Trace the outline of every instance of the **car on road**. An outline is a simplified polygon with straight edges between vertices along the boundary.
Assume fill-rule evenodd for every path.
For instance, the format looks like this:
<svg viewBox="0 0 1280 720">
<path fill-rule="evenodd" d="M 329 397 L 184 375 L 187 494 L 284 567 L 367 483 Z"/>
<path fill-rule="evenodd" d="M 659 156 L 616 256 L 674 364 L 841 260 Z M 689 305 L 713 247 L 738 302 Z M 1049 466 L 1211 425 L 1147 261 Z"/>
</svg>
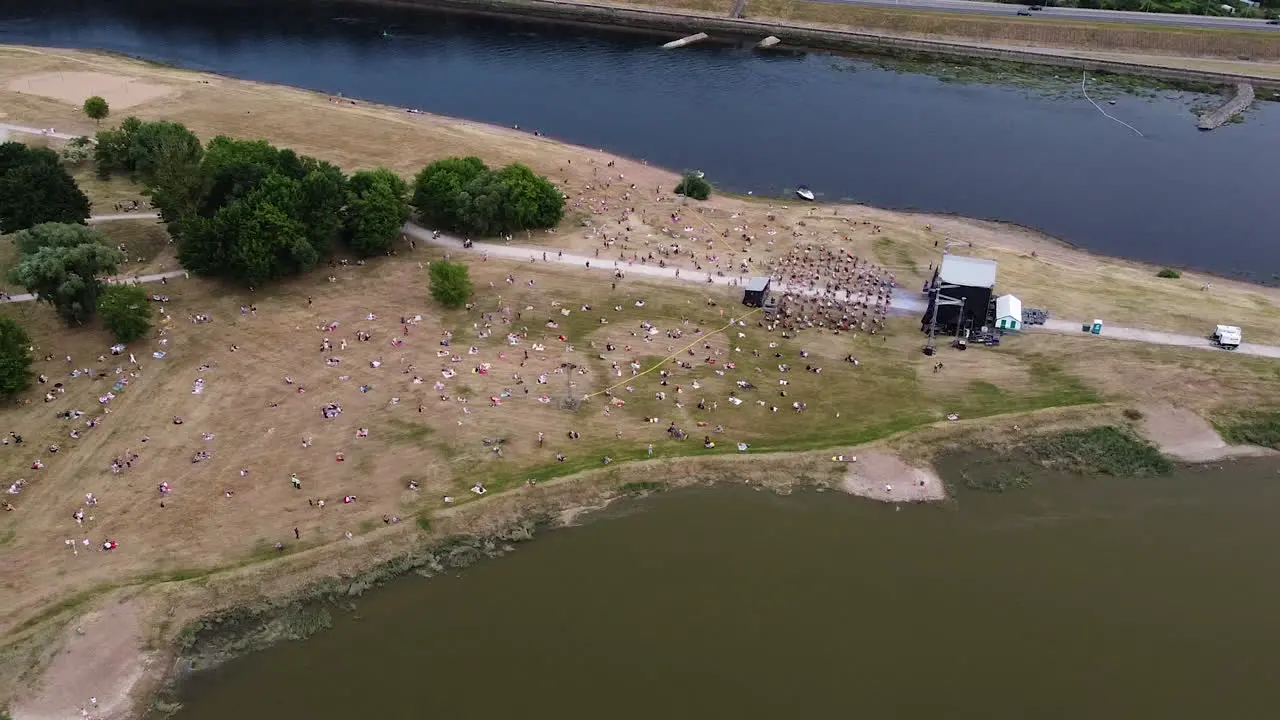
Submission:
<svg viewBox="0 0 1280 720">
<path fill-rule="evenodd" d="M 1275 18 L 1265 21 L 1270 25 L 1280 25 L 1280 18 Z"/>
<path fill-rule="evenodd" d="M 1031 17 L 1031 12 L 1026 10 L 1020 10 L 1015 14 L 1018 16 Z"/>
</svg>

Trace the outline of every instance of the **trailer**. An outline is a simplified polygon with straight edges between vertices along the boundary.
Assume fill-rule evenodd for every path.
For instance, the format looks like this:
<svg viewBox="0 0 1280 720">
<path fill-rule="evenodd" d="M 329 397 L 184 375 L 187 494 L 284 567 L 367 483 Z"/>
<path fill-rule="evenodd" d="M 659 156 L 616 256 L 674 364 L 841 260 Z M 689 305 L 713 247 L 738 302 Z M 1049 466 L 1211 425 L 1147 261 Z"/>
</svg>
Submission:
<svg viewBox="0 0 1280 720">
<path fill-rule="evenodd" d="M 1242 341 L 1242 333 L 1239 327 L 1222 325 L 1217 325 L 1211 337 L 1213 344 L 1227 350 L 1234 350 L 1238 348 Z"/>
</svg>

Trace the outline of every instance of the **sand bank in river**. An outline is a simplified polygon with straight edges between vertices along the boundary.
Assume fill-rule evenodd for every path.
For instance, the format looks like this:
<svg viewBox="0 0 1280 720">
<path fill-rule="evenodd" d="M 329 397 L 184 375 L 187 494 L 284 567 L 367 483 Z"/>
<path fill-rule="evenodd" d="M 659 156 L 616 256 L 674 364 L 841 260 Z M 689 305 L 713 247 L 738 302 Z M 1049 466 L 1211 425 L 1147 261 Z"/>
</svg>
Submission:
<svg viewBox="0 0 1280 720">
<path fill-rule="evenodd" d="M 838 487 L 843 491 L 858 496 L 886 502 L 924 502 L 945 500 L 947 495 L 942 479 L 930 468 L 912 467 L 895 454 L 879 451 L 855 453 L 856 461 L 848 462 L 848 471 Z"/>
</svg>

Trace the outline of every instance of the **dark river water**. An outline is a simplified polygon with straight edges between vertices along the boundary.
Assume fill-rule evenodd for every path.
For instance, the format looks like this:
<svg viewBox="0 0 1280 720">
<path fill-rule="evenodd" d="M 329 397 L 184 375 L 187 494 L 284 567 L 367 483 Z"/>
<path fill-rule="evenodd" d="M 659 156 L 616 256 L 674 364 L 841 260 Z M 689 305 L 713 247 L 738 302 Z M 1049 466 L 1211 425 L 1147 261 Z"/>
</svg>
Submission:
<svg viewBox="0 0 1280 720">
<path fill-rule="evenodd" d="M 1032 226 L 1098 252 L 1235 273 L 1270 283 L 1280 271 L 1280 244 L 1272 240 L 1274 199 L 1280 184 L 1280 103 L 1265 103 L 1251 111 L 1246 122 L 1203 134 L 1194 127 L 1190 96 L 1172 92 L 1157 99 L 1123 96 L 1107 111 L 1141 130 L 1144 138 L 1105 118 L 1076 91 L 1050 94 L 997 86 L 949 84 L 928 75 L 886 71 L 863 61 L 816 54 L 762 54 L 743 47 L 697 46 L 675 52 L 658 50 L 662 37 L 465 18 L 373 6 L 281 0 L 0 0 L 0 42 L 106 49 L 241 77 L 296 85 L 429 111 L 540 130 L 554 137 L 645 159 L 676 169 L 701 168 L 714 182 L 736 191 L 777 194 L 804 183 L 822 197 L 1004 220 Z"/>
<path fill-rule="evenodd" d="M 578 527 L 550 533 L 506 556 L 442 578 L 405 577 L 359 599 L 355 615 L 338 612 L 333 630 L 232 662 L 191 682 L 176 720 L 345 720 L 349 718 L 835 718 L 1028 720 L 1266 718 L 1280 703 L 1274 640 L 1280 636 L 1280 574 L 1275 573 L 1280 487 L 1275 461 L 1252 461 L 1151 480 L 1038 478 L 1033 488 L 1000 494 L 962 493 L 955 504 L 896 508 L 833 493 L 781 496 L 740 488 L 681 491 L 613 507 Z"/>
</svg>

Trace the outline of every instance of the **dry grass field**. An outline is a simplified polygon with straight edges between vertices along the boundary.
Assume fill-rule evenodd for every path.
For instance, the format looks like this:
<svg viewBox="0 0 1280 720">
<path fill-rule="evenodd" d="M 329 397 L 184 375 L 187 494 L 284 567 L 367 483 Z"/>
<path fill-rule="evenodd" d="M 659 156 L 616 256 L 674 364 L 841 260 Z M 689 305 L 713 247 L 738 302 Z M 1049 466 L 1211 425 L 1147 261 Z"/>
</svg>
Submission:
<svg viewBox="0 0 1280 720">
<path fill-rule="evenodd" d="M 747 4 L 746 18 L 833 27 L 902 36 L 1009 46 L 1074 49 L 1122 52 L 1139 62 L 1134 56 L 1220 57 L 1240 61 L 1274 62 L 1280 59 L 1280 46 L 1273 33 L 1263 30 L 1228 30 L 1089 22 L 1051 18 L 1017 18 L 1011 5 L 1009 17 L 857 6 L 804 0 L 752 0 Z M 611 0 L 614 4 L 640 6 L 727 16 L 734 3 L 730 0 Z"/>
<path fill-rule="evenodd" d="M 24 437 L 0 447 L 4 486 L 23 481 L 12 512 L 0 513 L 0 631 L 25 647 L 44 647 L 57 619 L 115 591 L 145 604 L 128 606 L 144 640 L 161 645 L 205 605 L 286 589 L 308 577 L 360 566 L 424 536 L 472 531 L 518 512 L 536 492 L 559 504 L 607 472 L 611 482 L 662 474 L 758 480 L 766 475 L 818 473 L 832 451 L 922 428 L 934 434 L 997 415 L 1109 403 L 1101 412 L 1162 398 L 1206 413 L 1235 404 L 1280 402 L 1280 375 L 1269 361 L 1201 351 L 1143 347 L 1037 334 L 1010 339 L 997 350 L 943 351 L 944 371 L 934 374 L 913 318 L 892 319 L 882 335 L 805 331 L 790 340 L 765 330 L 728 289 L 642 281 L 538 262 L 506 262 L 467 255 L 476 293 L 470 310 L 444 311 L 429 300 L 425 266 L 440 253 L 401 245 L 395 257 L 333 266 L 257 293 L 195 279 L 148 286 L 168 298 L 158 332 L 115 357 L 101 328 L 63 329 L 48 307 L 32 303 L 0 307 L 31 329 L 43 383 L 0 415 L 0 431 Z M 0 86 L 73 68 L 130 78 L 171 89 L 129 109 L 142 117 L 176 119 L 203 135 L 258 137 L 339 163 L 347 170 L 385 164 L 407 175 L 440 156 L 474 154 L 494 165 L 520 160 L 561 184 L 572 200 L 562 227 L 518 241 L 580 252 L 639 257 L 664 242 L 709 243 L 698 263 L 759 272 L 796 244 L 825 242 L 894 270 L 903 293 L 918 287 L 946 236 L 973 247 L 953 250 L 999 260 L 1001 288 L 1056 313 L 1194 333 L 1230 317 L 1255 341 L 1280 341 L 1280 291 L 1217 279 L 1208 293 L 1197 274 L 1161 281 L 1150 266 L 1089 255 L 1024 230 L 988 223 L 854 207 L 818 207 L 720 196 L 695 206 L 671 198 L 672 172 L 510 130 L 363 104 L 338 103 L 318 94 L 179 71 L 86 53 L 0 48 Z M 26 92 L 0 91 L 0 121 L 87 132 L 94 129 L 73 104 L 36 82 Z M 162 226 L 126 220 L 100 226 L 130 250 L 129 274 L 174 267 Z M 79 173 L 98 213 L 140 193 L 128 180 L 92 181 Z M 1 651 L 0 702 L 13 695 L 27 666 L 50 658 Z M 619 405 L 599 393 L 573 411 L 564 402 L 611 387 Z M 1152 302 L 1182 308 L 1177 314 L 1149 317 Z M 632 375 L 631 364 L 673 372 Z M 686 441 L 667 435 L 672 422 L 690 434 Z M 342 407 L 332 420 L 320 413 L 329 402 Z"/>
</svg>

